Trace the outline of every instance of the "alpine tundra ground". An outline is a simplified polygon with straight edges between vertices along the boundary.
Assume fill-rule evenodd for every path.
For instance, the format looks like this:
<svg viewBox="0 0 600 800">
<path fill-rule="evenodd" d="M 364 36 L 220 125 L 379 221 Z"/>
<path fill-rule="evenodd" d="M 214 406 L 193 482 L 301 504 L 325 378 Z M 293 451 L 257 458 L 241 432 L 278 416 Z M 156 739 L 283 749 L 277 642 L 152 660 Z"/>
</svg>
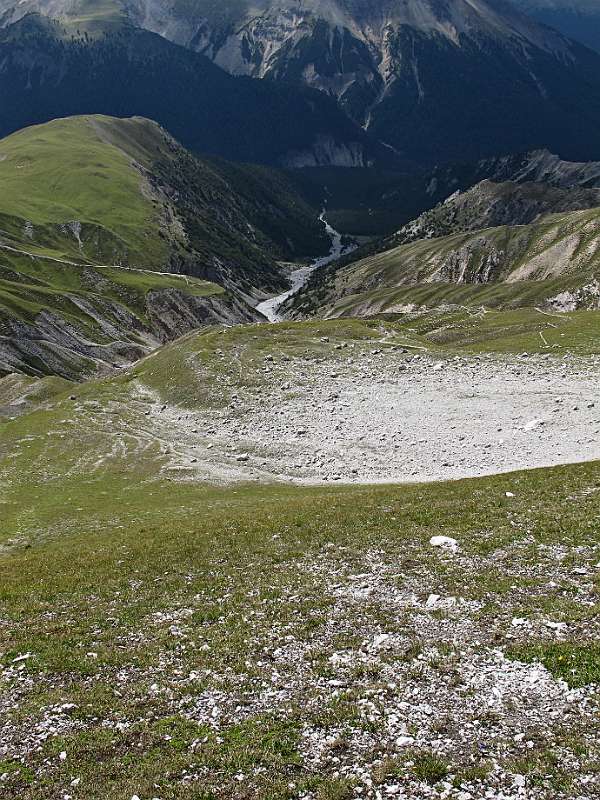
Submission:
<svg viewBox="0 0 600 800">
<path fill-rule="evenodd" d="M 0 471 L 0 798 L 108 800 L 340 798 L 594 798 L 600 796 L 598 593 L 600 586 L 600 463 L 592 462 L 430 484 L 293 486 L 286 482 L 288 433 L 278 433 L 284 467 L 277 474 L 274 449 L 261 471 L 238 426 L 258 437 L 259 405 L 245 418 L 250 397 L 264 396 L 264 409 L 294 411 L 299 392 L 314 398 L 316 419 L 333 399 L 316 396 L 319 372 L 325 382 L 343 380 L 339 404 L 349 402 L 352 374 L 360 398 L 376 379 L 413 392 L 415 409 L 438 391 L 455 410 L 479 408 L 480 394 L 522 397 L 522 418 L 511 418 L 508 435 L 536 452 L 547 434 L 556 448 L 570 438 L 589 446 L 577 460 L 594 457 L 598 423 L 593 386 L 598 370 L 591 337 L 584 346 L 546 354 L 489 356 L 442 348 L 421 334 L 391 323 L 345 321 L 214 331 L 186 338 L 112 379 L 72 387 L 56 384 L 35 393 L 27 383 L 4 379 Z M 400 452 L 405 450 L 402 421 L 410 409 L 403 405 L 384 413 L 398 423 Z M 493 379 L 491 358 L 512 392 L 482 386 Z M 451 437 L 471 436 L 467 413 Z M 520 395 L 514 369 L 525 386 L 535 382 L 535 391 Z M 204 474 L 200 465 L 216 450 L 213 467 Z M 283 391 L 289 369 L 298 383 Z M 536 414 L 549 395 L 548 418 Z M 492 440 L 502 436 L 488 415 Z M 312 434 L 293 430 L 292 443 Z M 449 380 L 460 377 L 465 396 Z M 379 465 L 377 446 L 368 451 Z"/>
</svg>

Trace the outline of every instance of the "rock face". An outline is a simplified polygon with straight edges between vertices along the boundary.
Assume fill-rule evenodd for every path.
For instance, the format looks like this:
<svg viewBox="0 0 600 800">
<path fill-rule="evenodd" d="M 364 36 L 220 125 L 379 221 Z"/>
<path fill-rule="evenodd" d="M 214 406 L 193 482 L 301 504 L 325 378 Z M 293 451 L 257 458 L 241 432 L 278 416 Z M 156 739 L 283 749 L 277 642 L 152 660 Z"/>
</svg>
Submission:
<svg viewBox="0 0 600 800">
<path fill-rule="evenodd" d="M 600 55 L 538 23 L 503 0 L 308 0 L 300 4 L 292 0 L 247 0 L 211 5 L 201 0 L 175 1 L 167 4 L 154 0 L 129 0 L 115 7 L 114 15 L 206 57 L 232 75 L 266 79 L 270 84 L 315 88 L 335 99 L 346 115 L 405 157 L 424 164 L 476 159 L 487 155 L 546 147 L 571 158 L 588 159 L 600 156 L 596 133 L 600 119 Z M 276 163 L 360 165 L 367 159 L 368 143 L 336 121 L 329 108 L 329 130 L 312 131 L 308 148 L 288 146 Z M 32 9 L 81 24 L 81 0 L 28 0 L 15 6 L 14 0 L 0 0 L 5 25 Z M 252 137 L 254 152 L 238 156 L 247 160 L 264 160 L 260 145 L 273 139 L 268 125 L 259 137 Z M 296 123 L 314 116 L 300 95 L 287 109 Z M 221 82 L 223 98 L 234 92 L 244 106 L 248 85 Z M 332 136 L 339 147 L 322 146 L 322 138 Z M 210 146 L 223 147 L 227 140 L 220 135 Z M 135 111 L 162 120 L 145 108 Z M 135 75 L 135 65 L 131 61 L 126 71 Z M 248 150 L 248 142 L 238 141 L 238 148 Z M 216 117 L 221 113 L 217 103 L 211 113 Z M 189 144 L 181 130 L 173 133 Z M 198 60 L 194 70 L 206 70 Z M 268 115 L 268 103 L 259 107 Z"/>
<path fill-rule="evenodd" d="M 389 241 L 398 244 L 424 239 L 442 237 L 450 234 L 507 225 L 511 226 L 531 224 L 544 215 L 589 209 L 600 206 L 600 188 L 559 188 L 541 183 L 517 183 L 513 182 L 497 183 L 487 180 L 478 184 L 468 191 L 451 195 L 448 199 L 399 230 Z"/>
<path fill-rule="evenodd" d="M 300 152 L 328 165 L 347 164 L 349 151 L 355 153 L 352 160 L 366 163 L 384 156 L 389 153 L 338 108 L 335 100 L 304 86 L 290 87 L 233 77 L 199 53 L 184 49 L 150 32 L 133 28 L 130 24 L 102 29 L 102 35 L 85 36 L 32 13 L 0 32 L 0 135 L 4 136 L 28 125 L 77 114 L 138 115 L 157 121 L 186 146 L 200 152 L 240 161 L 284 166 Z M 333 141 L 336 147 L 323 147 L 322 140 Z"/>
<path fill-rule="evenodd" d="M 206 55 L 230 73 L 312 86 L 334 96 L 349 116 L 410 158 L 427 163 L 549 146 L 566 156 L 588 158 L 599 155 L 592 118 L 600 93 L 600 58 L 534 21 L 501 0 L 405 0 L 401 3 L 390 0 L 309 0 L 300 5 L 290 0 L 262 0 L 258 3 L 232 3 L 215 13 L 199 2 L 172 5 L 167 9 L 155 0 L 130 0 L 128 7 L 132 21 Z M 578 85 L 577 112 L 571 107 L 573 85 Z"/>
<path fill-rule="evenodd" d="M 150 291 L 146 297 L 146 307 L 144 316 L 132 313 L 125 304 L 95 297 L 93 303 L 74 296 L 68 298 L 81 312 L 80 320 L 53 310 L 42 310 L 33 320 L 25 321 L 0 308 L 0 376 L 16 372 L 37 376 L 56 375 L 72 380 L 76 380 L 130 364 L 164 343 L 204 325 L 258 321 L 261 316 L 240 301 L 223 295 L 214 297 L 195 297 L 173 289 Z"/>
</svg>

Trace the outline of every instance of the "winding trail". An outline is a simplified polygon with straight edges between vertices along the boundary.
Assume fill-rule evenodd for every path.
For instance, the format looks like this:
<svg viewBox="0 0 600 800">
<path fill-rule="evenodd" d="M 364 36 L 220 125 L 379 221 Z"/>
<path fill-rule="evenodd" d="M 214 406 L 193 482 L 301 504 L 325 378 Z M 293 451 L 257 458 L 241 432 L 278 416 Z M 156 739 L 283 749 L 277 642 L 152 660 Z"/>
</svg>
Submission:
<svg viewBox="0 0 600 800">
<path fill-rule="evenodd" d="M 34 260 L 40 259 L 83 269 L 111 269 L 165 276 L 182 279 L 189 285 L 189 276 L 179 273 L 167 272 L 137 267 L 128 267 L 117 264 L 113 265 L 110 264 L 104 265 L 86 262 L 75 262 L 62 258 L 41 254 L 34 253 L 1 243 L 0 244 L 0 249 L 26 256 Z"/>
<path fill-rule="evenodd" d="M 342 243 L 342 235 L 329 224 L 325 217 L 325 210 L 319 215 L 319 220 L 325 224 L 327 234 L 331 237 L 331 246 L 329 254 L 291 272 L 290 276 L 291 288 L 285 292 L 267 299 L 256 306 L 256 310 L 265 316 L 269 322 L 278 322 L 284 318 L 277 312 L 284 302 L 306 284 L 311 274 L 318 269 L 323 267 L 336 260 L 343 254 L 350 251 L 352 247 L 344 247 Z"/>
</svg>

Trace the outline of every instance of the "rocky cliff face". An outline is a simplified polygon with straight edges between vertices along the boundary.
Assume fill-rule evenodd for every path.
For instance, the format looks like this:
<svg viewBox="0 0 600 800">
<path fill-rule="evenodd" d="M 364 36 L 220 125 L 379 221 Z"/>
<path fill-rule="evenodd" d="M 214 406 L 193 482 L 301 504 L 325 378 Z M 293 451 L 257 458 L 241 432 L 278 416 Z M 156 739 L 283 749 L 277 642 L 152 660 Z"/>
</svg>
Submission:
<svg viewBox="0 0 600 800">
<path fill-rule="evenodd" d="M 559 188 L 540 183 L 516 183 L 512 182 L 500 183 L 485 180 L 467 191 L 454 193 L 444 202 L 419 216 L 416 220 L 404 226 L 388 241 L 398 244 L 424 239 L 438 238 L 451 234 L 501 226 L 529 225 L 545 215 L 600 207 L 600 188 Z"/>
<path fill-rule="evenodd" d="M 125 302 L 121 303 L 98 296 L 89 297 L 73 293 L 65 297 L 65 309 L 47 307 L 28 319 L 13 313 L 6 307 L 0 307 L 0 376 L 20 372 L 35 376 L 56 375 L 71 380 L 78 380 L 125 366 L 144 356 L 160 345 L 199 327 L 214 324 L 233 324 L 260 320 L 261 316 L 241 301 L 226 295 L 198 297 L 176 289 L 157 289 L 149 292 L 139 313 L 135 313 Z"/>
<path fill-rule="evenodd" d="M 290 0 L 229 3 L 216 11 L 203 2 L 176 3 L 166 8 L 155 0 L 127 0 L 128 14 L 136 23 L 198 51 L 232 74 L 292 83 L 303 83 L 334 96 L 348 115 L 405 156 L 423 162 L 469 158 L 544 145 L 570 156 L 590 157 L 600 154 L 590 129 L 584 131 L 570 108 L 570 88 L 577 83 L 586 98 L 580 107 L 583 117 L 594 116 L 600 100 L 600 60 L 501 0 L 405 0 L 401 4 L 390 0 L 308 0 L 300 5 Z"/>
<path fill-rule="evenodd" d="M 143 116 L 158 122 L 187 147 L 199 152 L 243 162 L 286 165 L 291 154 L 308 153 L 318 162 L 336 165 L 340 152 L 343 165 L 347 163 L 349 150 L 364 164 L 384 157 L 389 161 L 388 152 L 340 110 L 334 99 L 301 85 L 289 86 L 250 80 L 228 74 L 199 53 L 178 46 L 150 32 L 133 28 L 129 23 L 101 28 L 101 35 L 91 36 L 31 13 L 0 32 L 0 136 L 30 125 L 77 114 L 103 114 L 121 116 Z M 323 147 L 322 140 L 334 143 L 328 148 Z"/>
<path fill-rule="evenodd" d="M 402 157 L 428 165 L 545 147 L 570 158 L 589 159 L 600 156 L 596 132 L 600 123 L 600 56 L 533 20 L 502 0 L 306 0 L 301 5 L 293 0 L 232 0 L 216 5 L 203 0 L 174 0 L 167 4 L 154 0 L 114 0 L 114 19 L 124 19 L 206 57 L 231 75 L 259 78 L 276 85 L 312 87 L 333 98 L 346 115 Z M 334 111 L 323 106 L 318 117 L 330 116 L 329 130 L 312 130 L 308 142 L 276 154 L 275 163 L 361 165 L 373 159 L 372 147 L 334 118 Z M 0 0 L 5 23 L 33 8 L 81 26 L 81 0 Z M 286 113 L 297 123 L 284 133 L 292 138 L 311 116 L 310 105 L 299 94 L 292 109 L 279 98 L 278 127 Z M 252 136 L 253 146 L 237 141 L 240 158 L 268 159 L 260 146 L 263 140 L 275 143 L 267 127 L 260 137 Z M 223 82 L 223 97 L 249 88 Z M 202 135 L 212 148 L 224 146 L 223 136 L 211 142 L 208 131 Z M 253 96 L 251 102 L 270 114 L 268 105 Z M 137 113 L 161 119 L 155 111 L 137 109 Z M 332 137 L 336 145 L 323 147 L 322 138 Z M 218 104 L 211 111 L 215 119 L 221 113 Z M 175 135 L 187 141 L 178 129 Z"/>
</svg>

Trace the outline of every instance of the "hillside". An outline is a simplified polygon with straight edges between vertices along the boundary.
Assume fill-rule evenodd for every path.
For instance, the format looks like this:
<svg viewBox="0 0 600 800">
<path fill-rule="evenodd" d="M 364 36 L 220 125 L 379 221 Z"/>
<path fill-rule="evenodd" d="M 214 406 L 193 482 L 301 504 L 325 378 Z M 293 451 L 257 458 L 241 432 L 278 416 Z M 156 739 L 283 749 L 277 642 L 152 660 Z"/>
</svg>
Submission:
<svg viewBox="0 0 600 800">
<path fill-rule="evenodd" d="M 443 203 L 424 213 L 420 217 L 398 231 L 392 238 L 392 243 L 399 244 L 426 238 L 437 238 L 454 233 L 508 225 L 526 225 L 535 222 L 544 215 L 589 209 L 600 206 L 600 189 L 560 189 L 545 184 L 483 181 L 467 191 L 451 196 Z"/>
<path fill-rule="evenodd" d="M 348 800 L 354 796 L 424 799 L 492 794 L 558 800 L 589 795 L 600 754 L 598 730 L 598 473 L 598 357 L 583 355 L 599 346 L 589 314 L 578 312 L 559 321 L 538 314 L 512 338 L 499 328 L 484 343 L 446 346 L 399 323 L 348 320 L 214 329 L 189 335 L 113 377 L 72 387 L 22 388 L 31 408 L 14 420 L 0 421 L 0 601 L 0 759 L 3 794 L 24 800 L 153 798 L 168 800 Z M 467 481 L 414 482 L 469 474 Z M 449 537 L 454 546 L 432 546 L 435 536 Z M 13 378 L 0 399 L 19 393 Z M 507 348 L 502 357 L 470 351 Z M 590 462 L 561 467 L 562 459 Z"/>
<path fill-rule="evenodd" d="M 497 0 L 0 0 L 0 800 L 600 800 L 600 55 Z M 593 0 L 514 0 L 535 9 L 593 9 Z"/>
<path fill-rule="evenodd" d="M 6 135 L 18 129 L 55 118 L 81 114 L 140 115 L 157 121 L 187 147 L 199 152 L 247 162 L 287 165 L 323 164 L 364 165 L 380 157 L 390 159 L 390 154 L 343 114 L 332 99 L 303 87 L 287 87 L 230 76 L 203 56 L 176 45 L 159 36 L 126 24 L 101 26 L 93 36 L 32 13 L 0 32 L 0 135 Z"/>
<path fill-rule="evenodd" d="M 281 176 L 264 168 L 236 166 L 196 159 L 153 122 L 140 118 L 123 120 L 96 116 L 64 119 L 26 129 L 0 141 L 0 222 L 1 320 L 0 369 L 77 376 L 102 364 L 127 363 L 157 344 L 209 321 L 241 321 L 258 318 L 242 298 L 262 297 L 288 285 L 276 259 L 299 258 L 326 251 L 330 242 L 317 218 L 317 211 L 303 202 Z"/>
<path fill-rule="evenodd" d="M 544 149 L 523 153 L 507 154 L 469 162 L 441 165 L 425 170 L 412 167 L 384 169 L 340 169 L 322 167 L 299 170 L 288 170 L 287 174 L 298 190 L 313 206 L 327 206 L 328 219 L 335 228 L 345 234 L 380 238 L 388 236 L 423 213 L 433 208 L 456 192 L 464 192 L 484 180 L 500 183 L 537 183 L 561 189 L 596 189 L 600 187 L 600 162 L 572 162 L 564 160 Z"/>
<path fill-rule="evenodd" d="M 316 313 L 326 316 L 351 315 L 372 315 L 383 312 L 412 312 L 438 306 L 464 305 L 492 308 L 512 308 L 522 306 L 540 306 L 558 310 L 572 310 L 578 308 L 600 308 L 600 292 L 597 279 L 600 255 L 600 209 L 546 215 L 531 224 L 509 225 L 473 230 L 466 224 L 462 232 L 436 238 L 420 238 L 410 242 L 413 235 L 418 235 L 418 221 L 406 228 L 403 235 L 409 242 L 315 274 L 304 289 L 284 305 L 282 311 L 292 316 Z M 425 220 L 433 218 L 438 225 L 448 225 L 441 208 L 433 215 L 424 215 Z M 427 236 L 427 228 L 420 231 Z"/>
<path fill-rule="evenodd" d="M 84 74 L 106 58 L 106 43 L 97 31 L 128 31 L 111 38 L 113 49 L 122 34 L 131 42 L 126 55 L 119 52 L 115 64 L 134 81 L 144 82 L 137 66 L 152 54 L 164 64 L 151 83 L 185 85 L 180 73 L 195 75 L 180 97 L 192 117 L 184 119 L 179 106 L 168 113 L 147 86 L 143 106 L 121 87 L 111 87 L 108 75 L 101 77 L 102 91 L 85 86 L 86 107 L 70 105 L 62 93 L 50 99 L 62 104 L 59 114 L 89 112 L 116 113 L 117 102 L 125 106 L 128 114 L 138 113 L 157 119 L 188 146 L 245 160 L 301 166 L 327 165 L 362 166 L 373 160 L 397 159 L 429 166 L 545 147 L 571 159 L 600 158 L 596 134 L 600 118 L 600 55 L 538 23 L 504 0 L 417 0 L 365 2 L 309 0 L 300 6 L 292 0 L 238 0 L 217 5 L 198 0 L 165 4 L 153 0 L 105 1 L 96 7 L 85 0 L 31 0 L 16 5 L 12 0 L 0 0 L 6 25 L 32 9 L 61 19 L 72 35 L 83 30 L 94 43 L 84 40 Z M 198 71 L 218 85 L 220 98 L 238 97 L 226 110 L 231 116 L 246 110 L 256 128 L 252 137 L 240 137 L 236 125 L 227 128 L 223 111 L 205 86 L 199 87 Z M 192 93 L 200 93 L 220 136 L 212 137 L 203 119 L 193 112 Z M 391 147 L 379 151 L 348 118 Z M 163 37 L 159 40 L 128 29 L 129 23 Z M 208 64 L 208 59 L 239 80 L 231 80 Z M 319 90 L 320 97 L 300 92 L 301 86 Z M 262 79 L 262 88 L 238 76 Z M 71 56 L 66 48 L 67 83 L 72 79 L 68 67 Z M 336 105 L 347 115 L 345 125 L 337 115 Z M 43 60 L 48 44 L 34 56 Z"/>
<path fill-rule="evenodd" d="M 568 185 L 564 175 L 564 186 L 554 186 L 550 175 L 547 182 L 535 182 L 521 181 L 521 175 L 517 175 L 517 180 L 498 182 L 485 179 L 466 190 L 453 192 L 442 202 L 429 208 L 416 218 L 401 227 L 390 236 L 372 241 L 353 253 L 351 259 L 355 261 L 365 256 L 388 250 L 399 245 L 422 239 L 440 238 L 451 234 L 501 226 L 529 225 L 546 215 L 595 208 L 600 206 L 600 188 L 582 188 L 575 179 L 574 185 Z"/>
</svg>

